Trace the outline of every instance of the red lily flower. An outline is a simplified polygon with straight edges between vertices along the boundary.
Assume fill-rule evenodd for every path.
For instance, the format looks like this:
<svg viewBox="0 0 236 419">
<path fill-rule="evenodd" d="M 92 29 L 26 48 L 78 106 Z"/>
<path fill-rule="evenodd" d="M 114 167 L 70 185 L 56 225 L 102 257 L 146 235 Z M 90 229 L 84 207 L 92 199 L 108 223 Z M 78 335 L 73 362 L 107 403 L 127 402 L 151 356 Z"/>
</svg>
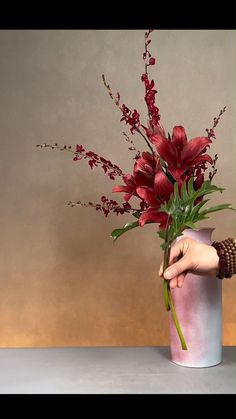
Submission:
<svg viewBox="0 0 236 419">
<path fill-rule="evenodd" d="M 148 207 L 142 214 L 139 219 L 139 224 L 141 227 L 149 221 L 159 223 L 159 228 L 162 229 L 166 227 L 168 217 L 166 213 L 160 211 L 161 204 L 162 204 L 168 201 L 174 189 L 173 185 L 163 171 L 162 172 L 160 161 L 158 157 L 148 152 L 143 152 L 141 157 L 136 160 L 133 171 L 133 175 L 124 175 L 123 178 L 125 185 L 115 186 L 112 190 L 112 192 L 125 192 L 124 199 L 128 202 L 132 196 L 135 196 L 142 199 L 147 203 Z M 198 189 L 204 181 L 204 177 L 201 172 L 194 181 L 194 188 Z M 180 193 L 183 181 L 187 182 L 190 176 L 182 174 L 181 178 L 177 179 L 179 190 Z M 203 196 L 197 199 L 202 200 Z"/>
<path fill-rule="evenodd" d="M 172 136 L 172 140 L 170 141 L 165 137 L 161 135 L 154 135 L 150 137 L 150 141 L 154 144 L 158 153 L 161 158 L 167 162 L 168 166 L 168 170 L 173 176 L 176 180 L 180 178 L 188 168 L 200 163 L 205 162 L 213 163 L 212 158 L 207 154 L 203 154 L 205 148 L 212 142 L 209 138 L 205 137 L 199 137 L 195 138 L 188 142 L 186 134 L 184 127 L 180 126 L 175 126 L 173 130 Z"/>
<path fill-rule="evenodd" d="M 139 196 L 145 200 L 150 206 L 150 207 L 145 210 L 139 219 L 139 224 L 142 228 L 142 226 L 149 221 L 160 223 L 159 228 L 165 228 L 168 217 L 166 213 L 160 211 L 160 206 L 169 199 L 170 196 L 173 191 L 173 186 L 167 177 L 162 171 L 158 171 L 155 176 L 154 182 L 154 186 L 152 188 L 147 186 L 139 186 L 136 190 Z"/>
<path fill-rule="evenodd" d="M 112 192 L 126 192 L 126 194 L 124 196 L 125 201 L 129 201 L 132 196 L 135 195 L 136 195 L 136 181 L 133 175 L 124 175 L 122 178 L 126 185 L 124 185 L 116 186 L 112 188 Z"/>
<path fill-rule="evenodd" d="M 112 192 L 126 192 L 124 199 L 128 202 L 133 195 L 139 197 L 136 191 L 138 186 L 145 185 L 149 187 L 153 187 L 154 178 L 157 171 L 160 167 L 159 159 L 155 156 L 148 152 L 143 152 L 141 157 L 136 160 L 133 171 L 133 175 L 124 175 L 122 178 L 126 185 L 116 186 L 112 188 Z"/>
<path fill-rule="evenodd" d="M 160 168 L 161 168 L 160 161 L 158 157 L 154 155 L 154 156 L 149 152 L 142 152 L 142 157 L 138 158 L 135 163 L 133 171 L 134 175 L 141 174 L 145 177 L 147 182 L 153 184 L 154 179 L 155 175 Z"/>
</svg>

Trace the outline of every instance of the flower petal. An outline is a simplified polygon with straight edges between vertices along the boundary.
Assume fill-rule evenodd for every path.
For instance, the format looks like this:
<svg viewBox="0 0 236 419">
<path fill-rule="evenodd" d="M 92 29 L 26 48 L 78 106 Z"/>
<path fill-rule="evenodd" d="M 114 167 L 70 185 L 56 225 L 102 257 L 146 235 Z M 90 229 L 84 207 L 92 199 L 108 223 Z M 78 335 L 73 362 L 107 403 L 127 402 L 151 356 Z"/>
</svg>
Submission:
<svg viewBox="0 0 236 419">
<path fill-rule="evenodd" d="M 158 210 L 160 209 L 157 207 L 154 208 L 148 208 L 139 218 L 139 224 L 141 227 L 145 225 L 149 220 L 150 223 L 150 221 L 158 223 L 161 222 L 161 223 L 166 222 L 167 218 L 167 214 Z"/>
<path fill-rule="evenodd" d="M 164 201 L 168 199 L 173 191 L 173 186 L 172 184 L 165 174 L 161 171 L 155 175 L 154 184 L 155 195 L 157 196 L 160 201 Z"/>
<path fill-rule="evenodd" d="M 197 137 L 188 142 L 184 148 L 181 154 L 181 164 L 187 164 L 193 161 L 196 157 L 200 155 L 204 148 L 212 142 L 209 138 L 205 137 Z"/>
<path fill-rule="evenodd" d="M 133 195 L 135 193 L 131 192 L 133 193 L 129 193 L 124 195 L 124 199 L 126 202 L 130 200 L 130 199 Z"/>
<path fill-rule="evenodd" d="M 183 126 L 176 126 L 173 128 L 172 137 L 172 142 L 178 150 L 182 150 L 187 143 L 187 136 L 185 130 Z"/>
<path fill-rule="evenodd" d="M 161 158 L 167 162 L 168 164 L 175 165 L 176 163 L 176 153 L 174 145 L 164 137 L 158 135 L 154 135 L 150 137 L 150 141 L 155 145 L 157 151 Z"/>
<path fill-rule="evenodd" d="M 144 173 L 145 174 L 146 172 L 152 174 L 153 174 L 153 170 L 151 165 L 148 163 L 146 159 L 141 158 L 137 160 L 134 165 L 134 174 L 138 172 Z"/>
<path fill-rule="evenodd" d="M 141 186 L 145 185 L 148 186 L 153 187 L 153 182 L 154 176 L 149 174 L 150 173 L 139 172 L 139 171 L 134 175 L 136 188 L 137 186 Z"/>
<path fill-rule="evenodd" d="M 134 180 L 133 176 L 129 174 L 125 175 L 124 174 L 122 178 L 124 182 L 128 185 L 134 184 L 135 183 Z"/>
<path fill-rule="evenodd" d="M 182 168 L 170 167 L 172 166 L 168 167 L 168 170 L 171 174 L 176 180 L 179 180 L 180 178 L 188 168 L 188 166 L 183 166 Z"/>
<path fill-rule="evenodd" d="M 149 204 L 154 206 L 158 205 L 157 198 L 156 200 L 155 194 L 153 189 L 147 186 L 140 186 L 136 188 L 136 193 Z"/>
<path fill-rule="evenodd" d="M 197 157 L 193 160 L 192 164 L 194 164 L 194 165 L 204 161 L 210 162 L 208 163 L 213 164 L 213 160 L 212 160 L 211 156 L 207 155 L 209 154 L 204 154 L 202 155 L 201 155 Z"/>
<path fill-rule="evenodd" d="M 202 185 L 204 181 L 204 174 L 202 173 L 200 173 L 194 181 L 194 189 L 196 190 L 200 189 L 200 188 Z"/>
<path fill-rule="evenodd" d="M 159 229 L 161 230 L 166 228 L 168 219 L 168 215 L 167 214 L 163 212 L 162 214 L 163 214 L 162 218 L 163 218 L 159 225 Z"/>
<path fill-rule="evenodd" d="M 130 186 L 124 185 L 119 185 L 121 186 L 116 186 L 112 188 L 112 192 L 131 192 L 131 190 Z M 135 188 L 134 189 L 135 191 Z"/>
</svg>

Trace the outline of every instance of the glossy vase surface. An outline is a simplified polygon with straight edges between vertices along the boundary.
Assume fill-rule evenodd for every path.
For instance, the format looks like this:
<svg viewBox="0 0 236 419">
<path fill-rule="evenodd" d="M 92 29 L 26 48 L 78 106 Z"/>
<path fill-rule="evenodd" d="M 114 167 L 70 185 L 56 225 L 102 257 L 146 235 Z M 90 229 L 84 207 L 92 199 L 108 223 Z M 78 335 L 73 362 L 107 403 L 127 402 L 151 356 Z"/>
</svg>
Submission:
<svg viewBox="0 0 236 419">
<path fill-rule="evenodd" d="M 188 273 L 186 277 L 182 288 L 176 288 L 171 291 L 176 312 L 188 349 L 189 350 L 182 350 L 179 338 L 170 312 L 169 313 L 170 335 L 170 348 L 171 360 L 175 363 L 183 366 L 200 368 L 201 367 L 210 367 L 221 363 L 222 359 L 222 280 L 215 277 L 197 275 Z M 188 229 L 184 230 L 183 235 L 178 237 L 176 241 L 180 240 L 184 237 L 188 237 L 206 244 L 212 244 L 212 233 L 215 228 L 201 228 L 197 230 Z"/>
</svg>

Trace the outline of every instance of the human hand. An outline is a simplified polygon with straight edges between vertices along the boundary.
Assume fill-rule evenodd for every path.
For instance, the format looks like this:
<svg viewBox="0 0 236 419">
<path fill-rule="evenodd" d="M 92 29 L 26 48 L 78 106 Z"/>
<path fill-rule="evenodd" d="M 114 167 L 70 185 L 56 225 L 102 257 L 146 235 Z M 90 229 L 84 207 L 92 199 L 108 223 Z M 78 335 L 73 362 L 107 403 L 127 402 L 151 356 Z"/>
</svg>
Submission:
<svg viewBox="0 0 236 419">
<path fill-rule="evenodd" d="M 201 275 L 217 276 L 219 269 L 219 257 L 216 250 L 213 246 L 205 244 L 189 238 L 181 239 L 173 245 L 172 245 L 170 253 L 169 266 L 163 274 L 163 261 L 159 270 L 159 275 L 170 281 L 170 288 L 182 287 L 186 274 L 191 273 Z"/>
</svg>

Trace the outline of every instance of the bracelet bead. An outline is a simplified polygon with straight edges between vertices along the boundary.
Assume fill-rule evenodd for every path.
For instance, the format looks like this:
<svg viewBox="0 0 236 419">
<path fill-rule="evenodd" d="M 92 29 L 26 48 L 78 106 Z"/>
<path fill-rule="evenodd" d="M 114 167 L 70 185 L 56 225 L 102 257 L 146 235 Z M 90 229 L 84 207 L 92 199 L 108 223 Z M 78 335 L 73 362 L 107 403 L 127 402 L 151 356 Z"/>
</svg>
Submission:
<svg viewBox="0 0 236 419">
<path fill-rule="evenodd" d="M 226 240 L 219 242 L 213 241 L 212 245 L 216 250 L 219 257 L 219 271 L 217 276 L 219 279 L 228 278 L 229 278 L 236 273 L 236 239 L 228 238 Z"/>
</svg>

